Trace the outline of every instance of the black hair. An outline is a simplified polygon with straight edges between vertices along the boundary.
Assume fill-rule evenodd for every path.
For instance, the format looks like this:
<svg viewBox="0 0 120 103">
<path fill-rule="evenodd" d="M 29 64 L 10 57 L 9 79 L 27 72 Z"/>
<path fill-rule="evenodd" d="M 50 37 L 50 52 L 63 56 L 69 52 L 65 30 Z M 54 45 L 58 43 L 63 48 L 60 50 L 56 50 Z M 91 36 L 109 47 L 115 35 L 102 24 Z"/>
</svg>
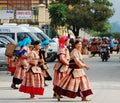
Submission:
<svg viewBox="0 0 120 103">
<path fill-rule="evenodd" d="M 41 42 L 37 40 L 37 41 L 34 42 L 34 45 L 37 45 L 41 43 Z"/>
<path fill-rule="evenodd" d="M 79 42 L 83 42 L 80 40 L 76 40 L 74 44 L 75 45 L 79 43 Z"/>
<path fill-rule="evenodd" d="M 80 40 L 76 40 L 74 43 L 73 49 L 74 47 L 75 49 L 75 45 L 81 42 L 82 44 L 82 41 Z"/>
</svg>

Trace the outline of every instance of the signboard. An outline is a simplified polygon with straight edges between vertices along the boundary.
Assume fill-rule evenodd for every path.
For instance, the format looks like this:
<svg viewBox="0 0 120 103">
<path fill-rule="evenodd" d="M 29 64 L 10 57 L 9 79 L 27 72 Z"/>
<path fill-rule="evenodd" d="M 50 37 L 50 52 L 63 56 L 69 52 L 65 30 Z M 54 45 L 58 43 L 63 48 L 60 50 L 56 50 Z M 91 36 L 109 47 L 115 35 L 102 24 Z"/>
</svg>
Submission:
<svg viewBox="0 0 120 103">
<path fill-rule="evenodd" d="M 42 24 L 42 29 L 48 29 L 49 27 L 49 25 L 47 24 L 43 25 Z"/>
<path fill-rule="evenodd" d="M 32 11 L 28 11 L 28 10 L 25 11 L 21 10 L 17 10 L 16 13 L 16 19 L 32 19 Z"/>
<path fill-rule="evenodd" d="M 14 10 L 0 10 L 0 19 L 14 19 Z"/>
</svg>

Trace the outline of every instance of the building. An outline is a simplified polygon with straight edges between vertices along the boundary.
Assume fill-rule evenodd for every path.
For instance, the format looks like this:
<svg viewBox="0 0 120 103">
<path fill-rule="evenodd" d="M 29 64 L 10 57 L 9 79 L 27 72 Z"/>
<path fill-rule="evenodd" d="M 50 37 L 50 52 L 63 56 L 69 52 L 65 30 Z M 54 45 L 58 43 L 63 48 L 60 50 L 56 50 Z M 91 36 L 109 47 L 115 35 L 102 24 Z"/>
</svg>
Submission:
<svg viewBox="0 0 120 103">
<path fill-rule="evenodd" d="M 33 5 L 34 6 L 35 6 L 39 4 L 45 4 L 46 6 L 50 3 L 56 1 L 54 0 L 0 0 L 0 10 L 31 10 Z"/>
<path fill-rule="evenodd" d="M 58 0 L 0 0 L 0 10 L 14 10 L 15 13 L 14 18 L 15 19 L 9 19 L 11 20 L 5 19 L 0 20 L 0 23 L 15 23 L 13 22 L 19 23 L 23 23 L 36 24 L 43 29 L 44 29 L 44 31 L 48 34 L 47 32 L 49 32 L 49 26 L 50 22 L 48 9 L 47 8 L 50 3 L 57 1 Z M 20 19 L 16 18 L 16 11 L 19 10 L 28 10 L 32 11 L 32 19 Z M 48 27 L 48 29 L 44 28 L 42 27 Z"/>
<path fill-rule="evenodd" d="M 6 10 L 7 8 L 7 0 L 0 0 L 0 10 Z"/>
</svg>

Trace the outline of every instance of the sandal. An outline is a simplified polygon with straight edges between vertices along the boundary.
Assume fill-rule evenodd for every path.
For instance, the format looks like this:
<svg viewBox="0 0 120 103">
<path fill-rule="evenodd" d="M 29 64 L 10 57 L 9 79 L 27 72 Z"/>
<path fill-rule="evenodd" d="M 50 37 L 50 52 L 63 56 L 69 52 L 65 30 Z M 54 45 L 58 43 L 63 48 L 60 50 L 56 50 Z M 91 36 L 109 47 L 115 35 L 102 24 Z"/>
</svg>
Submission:
<svg viewBox="0 0 120 103">
<path fill-rule="evenodd" d="M 60 101 L 60 95 L 59 95 L 56 93 L 55 92 L 57 100 Z"/>
<path fill-rule="evenodd" d="M 90 101 L 92 100 L 88 99 L 84 98 L 86 99 L 82 99 L 82 101 Z"/>
<path fill-rule="evenodd" d="M 17 89 L 19 88 L 14 85 L 16 84 L 12 84 L 11 87 L 11 88 L 16 89 Z"/>
</svg>

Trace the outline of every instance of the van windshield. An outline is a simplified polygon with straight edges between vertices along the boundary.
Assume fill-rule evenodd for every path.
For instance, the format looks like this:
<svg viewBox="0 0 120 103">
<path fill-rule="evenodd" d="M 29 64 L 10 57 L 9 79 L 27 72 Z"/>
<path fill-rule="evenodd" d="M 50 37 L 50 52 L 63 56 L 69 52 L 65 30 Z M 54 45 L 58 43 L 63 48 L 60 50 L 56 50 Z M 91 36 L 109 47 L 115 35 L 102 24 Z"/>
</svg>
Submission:
<svg viewBox="0 0 120 103">
<path fill-rule="evenodd" d="M 17 32 L 17 37 L 18 41 L 20 41 L 27 37 L 29 37 L 32 41 L 32 43 L 35 41 L 39 40 L 40 42 L 39 38 L 38 38 L 33 34 L 29 32 L 19 32 L 18 34 Z"/>
<path fill-rule="evenodd" d="M 45 35 L 47 34 L 39 33 L 34 33 L 41 41 L 48 40 L 51 42 L 54 42 L 52 39 L 47 36 Z"/>
</svg>

